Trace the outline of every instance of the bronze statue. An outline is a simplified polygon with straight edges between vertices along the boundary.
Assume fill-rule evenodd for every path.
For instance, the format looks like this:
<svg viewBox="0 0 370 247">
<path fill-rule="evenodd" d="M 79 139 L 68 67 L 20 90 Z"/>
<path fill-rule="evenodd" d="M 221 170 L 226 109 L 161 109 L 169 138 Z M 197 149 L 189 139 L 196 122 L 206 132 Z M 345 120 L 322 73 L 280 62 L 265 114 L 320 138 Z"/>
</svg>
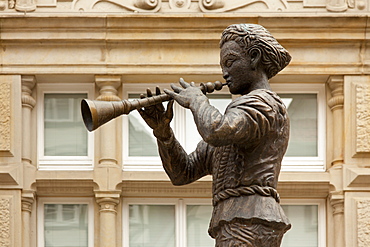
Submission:
<svg viewBox="0 0 370 247">
<path fill-rule="evenodd" d="M 174 185 L 182 185 L 191 183 L 206 175 L 213 175 L 213 213 L 208 233 L 216 240 L 216 247 L 275 247 L 280 246 L 283 235 L 291 226 L 279 203 L 279 196 L 276 190 L 282 159 L 288 145 L 289 131 L 289 120 L 286 108 L 277 94 L 271 91 L 268 80 L 289 64 L 291 58 L 289 54 L 272 36 L 266 29 L 259 25 L 249 24 L 238 24 L 227 27 L 222 34 L 220 45 L 220 62 L 225 80 L 232 94 L 242 95 L 229 104 L 224 114 L 221 113 L 209 103 L 208 99 L 199 88 L 180 79 L 181 87 L 171 84 L 173 91 L 164 90 L 172 99 L 166 109 L 160 104 L 139 109 L 141 116 L 152 129 L 158 143 L 159 152 L 165 170 Z M 173 100 L 182 106 L 191 110 L 199 132 L 203 139 L 198 145 L 195 151 L 188 155 L 176 139 L 170 126 L 173 115 Z M 155 94 L 160 94 L 158 87 Z M 148 98 L 153 94 L 148 91 Z"/>
</svg>

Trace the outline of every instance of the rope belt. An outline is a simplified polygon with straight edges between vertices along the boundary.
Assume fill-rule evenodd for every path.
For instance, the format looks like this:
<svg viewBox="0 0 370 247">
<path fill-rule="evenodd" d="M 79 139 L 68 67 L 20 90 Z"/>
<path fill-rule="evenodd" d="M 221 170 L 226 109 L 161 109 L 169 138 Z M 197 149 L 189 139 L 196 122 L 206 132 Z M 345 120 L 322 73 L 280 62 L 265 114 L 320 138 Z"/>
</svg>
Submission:
<svg viewBox="0 0 370 247">
<path fill-rule="evenodd" d="M 246 187 L 242 187 L 227 189 L 216 194 L 213 198 L 213 204 L 215 205 L 220 201 L 227 199 L 231 197 L 237 197 L 243 195 L 253 195 L 258 194 L 262 196 L 270 196 L 274 198 L 278 203 L 280 202 L 280 198 L 278 193 L 275 188 L 269 187 L 264 187 L 256 185 L 251 185 L 253 186 Z"/>
</svg>

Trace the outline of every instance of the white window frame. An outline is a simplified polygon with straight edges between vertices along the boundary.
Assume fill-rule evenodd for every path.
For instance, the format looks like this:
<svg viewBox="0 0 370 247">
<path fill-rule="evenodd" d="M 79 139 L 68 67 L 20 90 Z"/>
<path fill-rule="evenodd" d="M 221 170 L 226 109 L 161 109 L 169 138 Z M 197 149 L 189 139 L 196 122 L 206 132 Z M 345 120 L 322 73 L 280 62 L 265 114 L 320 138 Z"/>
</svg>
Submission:
<svg viewBox="0 0 370 247">
<path fill-rule="evenodd" d="M 317 94 L 317 99 L 318 113 L 317 117 L 318 121 L 317 146 L 318 156 L 314 157 L 284 157 L 282 164 L 281 171 L 288 172 L 325 172 L 326 138 L 326 114 L 325 91 L 325 84 L 303 84 L 299 83 L 295 84 L 280 84 L 270 84 L 274 92 L 281 93 L 304 94 Z M 127 116 L 123 116 L 123 171 L 163 171 L 162 165 L 159 157 L 138 157 L 128 156 L 128 151 L 129 145 L 128 138 L 128 120 Z M 185 143 L 186 132 L 185 123 L 185 109 L 176 104 L 174 106 L 175 116 L 173 120 L 173 129 L 176 137 L 180 143 Z M 127 99 L 129 94 L 135 94 L 146 93 L 146 89 L 149 88 L 154 91 L 155 84 L 123 84 L 123 98 Z M 225 88 L 220 91 L 215 92 L 218 94 L 230 94 L 227 88 Z M 160 84 L 158 85 L 161 89 L 166 88 L 170 88 L 170 84 Z M 237 97 L 237 96 L 232 95 L 233 100 Z"/>
<path fill-rule="evenodd" d="M 88 205 L 88 247 L 94 247 L 94 202 L 92 198 L 81 198 L 49 197 L 38 197 L 37 220 L 37 247 L 44 247 L 44 241 L 45 243 L 44 234 L 44 205 L 47 204 L 84 204 Z"/>
<path fill-rule="evenodd" d="M 317 119 L 318 121 L 317 126 L 318 130 L 317 135 L 317 148 L 318 156 L 314 157 L 284 157 L 282 162 L 281 171 L 286 172 L 324 172 L 325 170 L 326 139 L 326 112 L 325 89 L 325 84 L 300 84 L 271 84 L 272 90 L 278 93 L 303 94 L 317 94 Z"/>
<path fill-rule="evenodd" d="M 176 247 L 187 247 L 187 242 L 186 240 L 187 236 L 186 213 L 186 205 L 212 205 L 212 198 L 188 198 L 184 199 L 180 198 L 124 198 L 122 205 L 123 238 L 122 247 L 129 247 L 129 205 L 175 205 L 175 227 L 176 225 L 175 234 L 176 234 L 175 239 Z M 204 230 L 207 231 L 207 229 Z"/>
<path fill-rule="evenodd" d="M 162 171 L 164 170 L 159 156 L 155 157 L 129 156 L 129 142 L 128 135 L 129 137 L 128 124 L 128 116 L 124 114 L 122 119 L 123 127 L 123 134 L 122 138 L 123 142 L 123 147 L 122 151 L 123 157 L 123 171 Z M 172 127 L 177 140 L 181 143 L 185 143 L 186 139 L 186 130 L 185 125 L 186 111 L 187 110 L 175 103 L 174 106 L 174 117 L 171 124 Z M 146 90 L 147 88 L 151 89 L 154 94 L 155 92 L 155 87 L 158 86 L 161 90 L 162 94 L 164 88 L 172 90 L 169 83 L 154 84 L 154 83 L 149 84 L 147 83 L 139 83 L 135 84 L 122 84 L 122 91 L 123 99 L 128 99 L 129 94 L 146 94 Z M 215 91 L 215 94 L 223 94 L 230 95 L 230 94 L 227 88 L 223 88 L 223 89 L 219 91 Z M 200 83 L 196 83 L 197 85 Z"/>
<path fill-rule="evenodd" d="M 88 99 L 93 99 L 94 95 L 94 84 L 78 83 L 55 83 L 51 84 L 38 84 L 37 95 L 37 117 L 38 129 L 37 133 L 38 153 L 38 170 L 93 170 L 93 164 L 94 150 L 93 152 L 94 144 L 94 134 L 91 132 L 88 133 L 88 156 L 45 156 L 44 153 L 44 95 L 49 93 L 68 94 L 72 94 L 85 93 L 88 95 Z"/>
<path fill-rule="evenodd" d="M 176 247 L 187 247 L 186 208 L 187 205 L 212 205 L 212 199 L 210 198 L 137 198 L 124 198 L 122 206 L 123 238 L 122 247 L 129 247 L 129 205 L 175 205 L 176 235 Z M 281 199 L 281 205 L 314 205 L 318 206 L 318 247 L 326 247 L 326 199 Z"/>
<path fill-rule="evenodd" d="M 285 205 L 308 205 L 306 206 L 314 205 L 318 206 L 318 247 L 326 247 L 326 232 L 327 234 L 326 225 L 326 200 L 324 199 L 281 199 L 280 205 Z"/>
</svg>

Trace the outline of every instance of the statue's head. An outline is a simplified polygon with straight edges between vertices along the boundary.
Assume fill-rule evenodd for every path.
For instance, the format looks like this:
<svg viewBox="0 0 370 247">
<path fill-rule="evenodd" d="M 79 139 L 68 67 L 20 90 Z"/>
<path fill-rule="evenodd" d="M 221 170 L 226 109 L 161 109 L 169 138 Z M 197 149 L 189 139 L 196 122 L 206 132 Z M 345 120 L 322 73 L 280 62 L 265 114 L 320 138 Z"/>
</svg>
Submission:
<svg viewBox="0 0 370 247">
<path fill-rule="evenodd" d="M 254 24 L 233 24 L 228 27 L 223 31 L 220 43 L 220 49 L 227 41 L 233 41 L 237 43 L 245 52 L 245 54 L 249 54 L 251 50 L 255 50 L 256 49 L 260 50 L 261 55 L 260 64 L 263 68 L 269 80 L 288 65 L 291 59 L 291 57 L 287 50 L 279 44 L 275 38 L 265 28 L 260 25 Z"/>
</svg>

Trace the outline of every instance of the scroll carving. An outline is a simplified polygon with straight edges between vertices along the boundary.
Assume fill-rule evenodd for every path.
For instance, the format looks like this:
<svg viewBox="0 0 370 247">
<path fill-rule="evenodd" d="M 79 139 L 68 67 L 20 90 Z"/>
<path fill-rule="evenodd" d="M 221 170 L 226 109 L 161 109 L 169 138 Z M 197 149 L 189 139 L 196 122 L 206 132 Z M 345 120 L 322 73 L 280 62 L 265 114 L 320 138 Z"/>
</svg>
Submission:
<svg viewBox="0 0 370 247">
<path fill-rule="evenodd" d="M 11 87 L 10 83 L 6 82 L 0 82 L 0 136 L 0 151 L 10 151 L 11 145 L 11 101 L 10 97 L 11 93 Z"/>
<path fill-rule="evenodd" d="M 11 246 L 11 214 L 10 209 L 11 203 L 10 198 L 0 198 L 0 246 L 6 247 Z"/>
<path fill-rule="evenodd" d="M 225 4 L 223 0 L 201 0 L 201 2 L 200 2 L 204 7 L 205 8 L 209 10 L 219 9 L 220 8 L 224 7 Z"/>
<path fill-rule="evenodd" d="M 158 6 L 158 4 L 159 0 L 137 0 L 134 2 L 134 6 L 138 7 L 139 8 L 147 10 L 151 10 Z"/>
<path fill-rule="evenodd" d="M 357 221 L 358 247 L 366 247 L 370 246 L 370 234 L 369 236 L 370 228 L 369 220 L 370 216 L 370 201 L 369 199 L 367 200 L 362 200 L 357 202 Z"/>
<path fill-rule="evenodd" d="M 358 84 L 356 87 L 356 131 L 357 135 L 356 142 L 356 152 L 362 153 L 366 152 L 370 152 L 370 106 L 369 108 L 370 102 L 370 88 L 368 85 Z"/>
<path fill-rule="evenodd" d="M 233 2 L 229 1 L 227 2 L 223 0 L 199 0 L 199 7 L 202 12 L 224 12 L 235 11 L 235 10 L 243 8 L 256 3 L 261 3 L 265 5 L 266 9 L 271 9 L 271 7 L 268 0 L 253 0 L 243 1 L 237 0 L 239 1 Z M 285 0 L 280 0 L 281 2 L 285 2 Z"/>
<path fill-rule="evenodd" d="M 129 1 L 121 0 L 96 0 L 89 2 L 91 1 L 81 0 L 75 0 L 72 5 L 72 9 L 78 9 L 81 11 L 96 9 L 98 4 L 101 3 L 106 3 L 114 5 L 130 11 L 137 12 L 158 12 L 162 5 L 162 1 L 160 0 L 133 0 Z"/>
</svg>

